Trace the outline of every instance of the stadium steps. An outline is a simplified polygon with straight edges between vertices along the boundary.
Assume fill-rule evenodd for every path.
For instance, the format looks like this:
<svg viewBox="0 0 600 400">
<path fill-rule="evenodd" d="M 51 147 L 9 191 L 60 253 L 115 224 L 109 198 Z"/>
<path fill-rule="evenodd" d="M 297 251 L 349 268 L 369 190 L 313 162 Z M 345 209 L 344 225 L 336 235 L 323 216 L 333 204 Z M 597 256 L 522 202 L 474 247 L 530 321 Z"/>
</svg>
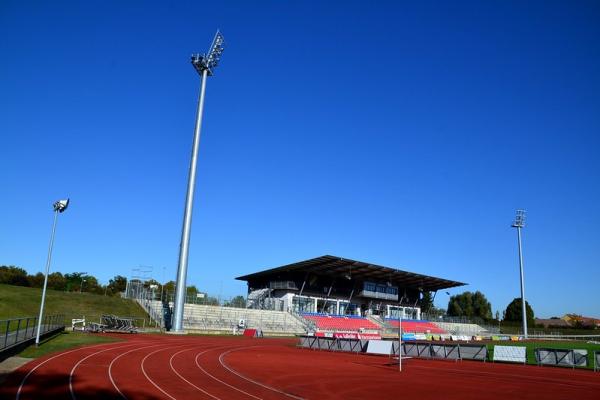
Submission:
<svg viewBox="0 0 600 400">
<path fill-rule="evenodd" d="M 367 316 L 367 320 L 368 319 L 375 324 L 379 326 L 379 328 L 383 330 L 384 329 L 386 328 L 386 324 L 384 320 L 379 316 L 373 315 L 369 315 L 371 316 Z"/>
<path fill-rule="evenodd" d="M 262 310 L 239 308 L 189 304 L 185 304 L 183 322 L 185 330 L 202 332 L 207 333 L 231 333 L 235 327 L 237 327 L 242 318 L 245 322 L 245 326 L 249 328 L 261 329 L 265 335 L 286 335 L 301 334 L 306 332 L 305 327 L 296 317 L 289 313 L 281 311 Z M 159 301 L 151 301 L 151 308 L 154 310 L 162 310 L 162 303 Z M 170 303 L 171 308 L 174 303 Z"/>
<path fill-rule="evenodd" d="M 467 323 L 440 322 L 439 322 L 435 322 L 439 327 L 450 333 L 454 335 L 481 336 L 486 336 L 492 334 L 489 331 L 477 324 Z"/>
</svg>

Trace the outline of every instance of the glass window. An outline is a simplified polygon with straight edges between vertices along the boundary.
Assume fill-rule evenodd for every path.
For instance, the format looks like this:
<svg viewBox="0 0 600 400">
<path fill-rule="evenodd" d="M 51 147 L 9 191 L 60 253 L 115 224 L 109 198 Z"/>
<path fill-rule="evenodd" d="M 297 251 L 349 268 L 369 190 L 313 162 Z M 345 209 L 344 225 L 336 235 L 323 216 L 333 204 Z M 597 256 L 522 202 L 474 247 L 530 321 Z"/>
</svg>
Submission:
<svg viewBox="0 0 600 400">
<path fill-rule="evenodd" d="M 374 283 L 366 282 L 364 284 L 364 290 L 375 292 L 376 290 L 376 285 Z"/>
<path fill-rule="evenodd" d="M 292 300 L 292 307 L 295 312 L 299 312 L 300 313 L 305 312 L 309 312 L 311 313 L 316 311 L 314 308 L 314 299 L 306 297 L 304 297 L 294 296 Z"/>
</svg>

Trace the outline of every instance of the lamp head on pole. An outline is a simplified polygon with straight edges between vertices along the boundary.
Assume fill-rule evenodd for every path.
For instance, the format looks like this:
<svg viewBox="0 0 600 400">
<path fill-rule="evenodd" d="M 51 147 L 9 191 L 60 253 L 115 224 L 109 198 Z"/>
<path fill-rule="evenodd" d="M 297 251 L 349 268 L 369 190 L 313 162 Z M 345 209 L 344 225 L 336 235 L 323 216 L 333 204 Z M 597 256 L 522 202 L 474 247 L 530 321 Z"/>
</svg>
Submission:
<svg viewBox="0 0 600 400">
<path fill-rule="evenodd" d="M 516 211 L 516 215 L 515 220 L 511 226 L 515 228 L 523 228 L 525 225 L 525 211 L 526 210 L 520 209 Z"/>
<path fill-rule="evenodd" d="M 67 208 L 69 204 L 70 200 L 71 199 L 65 199 L 67 200 L 62 200 L 56 201 L 53 205 L 53 209 L 54 211 L 58 211 L 60 213 L 64 212 Z"/>
<path fill-rule="evenodd" d="M 224 50 L 224 38 L 220 31 L 217 31 L 210 48 L 207 54 L 194 54 L 191 58 L 191 62 L 194 67 L 201 76 L 204 71 L 208 71 L 208 75 L 213 75 L 213 69 L 217 66 L 222 54 Z"/>
</svg>

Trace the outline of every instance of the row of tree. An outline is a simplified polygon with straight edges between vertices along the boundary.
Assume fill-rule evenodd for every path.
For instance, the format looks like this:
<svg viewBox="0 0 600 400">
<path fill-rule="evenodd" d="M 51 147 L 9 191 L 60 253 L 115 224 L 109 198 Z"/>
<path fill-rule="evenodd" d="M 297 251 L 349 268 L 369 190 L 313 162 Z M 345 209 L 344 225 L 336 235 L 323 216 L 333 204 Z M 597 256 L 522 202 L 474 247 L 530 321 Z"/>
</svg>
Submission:
<svg viewBox="0 0 600 400">
<path fill-rule="evenodd" d="M 59 272 L 54 272 L 48 275 L 48 281 L 47 285 L 48 289 L 67 291 L 84 291 L 98 294 L 115 295 L 126 290 L 127 279 L 125 277 L 118 275 L 109 280 L 108 284 L 104 285 L 100 284 L 96 277 L 80 272 L 69 273 L 63 274 Z M 5 284 L 38 288 L 42 288 L 44 281 L 44 274 L 40 272 L 33 275 L 27 273 L 25 269 L 14 266 L 0 266 L 0 284 Z"/>
<path fill-rule="evenodd" d="M 495 321 L 518 322 L 522 322 L 522 302 L 521 298 L 516 298 L 511 301 L 503 313 L 501 320 L 500 314 L 497 310 L 495 317 L 492 314 L 492 310 L 491 305 L 483 293 L 476 291 L 475 293 L 467 291 L 461 294 L 455 295 L 450 297 L 446 313 L 448 316 L 465 317 L 472 319 L 480 319 L 487 322 Z M 526 316 L 528 325 L 534 326 L 534 311 L 526 300 Z"/>
<path fill-rule="evenodd" d="M 54 272 L 48 275 L 47 289 L 66 291 L 80 291 L 113 296 L 125 291 L 127 287 L 127 278 L 117 274 L 105 285 L 100 284 L 96 277 L 84 273 L 78 272 L 63 274 L 59 272 Z M 29 275 L 25 269 L 13 266 L 0 266 L 0 284 L 5 284 L 38 288 L 43 287 L 44 274 L 40 272 L 34 275 Z M 158 289 L 154 294 L 157 300 L 162 294 L 162 299 L 171 300 L 175 290 L 175 281 L 166 282 L 163 287 L 158 281 L 151 279 L 143 282 L 138 280 L 131 280 L 131 284 L 139 284 L 145 289 L 151 289 L 155 284 Z M 218 298 L 202 293 L 195 285 L 189 285 L 187 289 L 188 300 L 196 298 L 198 303 L 209 305 L 217 305 L 221 303 Z M 246 301 L 242 295 L 223 302 L 223 306 L 240 307 L 245 307 Z"/>
</svg>

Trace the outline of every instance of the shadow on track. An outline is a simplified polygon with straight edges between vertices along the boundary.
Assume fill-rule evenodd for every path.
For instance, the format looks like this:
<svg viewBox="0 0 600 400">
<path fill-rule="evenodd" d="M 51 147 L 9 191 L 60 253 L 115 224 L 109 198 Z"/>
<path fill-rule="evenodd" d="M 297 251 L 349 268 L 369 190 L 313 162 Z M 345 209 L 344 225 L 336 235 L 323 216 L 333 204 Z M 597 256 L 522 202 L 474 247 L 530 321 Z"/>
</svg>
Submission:
<svg viewBox="0 0 600 400">
<path fill-rule="evenodd" d="M 21 392 L 19 400 L 42 399 L 47 400 L 72 399 L 68 386 L 69 378 L 69 374 L 40 374 L 36 379 L 26 383 Z M 103 388 L 95 387 L 93 383 L 87 382 L 83 387 L 78 386 L 75 393 L 76 400 L 107 399 L 124 399 L 114 390 L 107 390 L 104 386 Z M 18 371 L 16 373 L 9 375 L 5 381 L 0 387 L 0 399 L 5 400 L 12 400 L 16 399 L 17 391 L 25 374 Z M 134 400 L 138 398 L 142 398 L 146 400 L 158 400 L 164 398 L 157 396 L 150 396 L 146 393 L 139 397 L 127 393 L 129 400 Z"/>
</svg>

